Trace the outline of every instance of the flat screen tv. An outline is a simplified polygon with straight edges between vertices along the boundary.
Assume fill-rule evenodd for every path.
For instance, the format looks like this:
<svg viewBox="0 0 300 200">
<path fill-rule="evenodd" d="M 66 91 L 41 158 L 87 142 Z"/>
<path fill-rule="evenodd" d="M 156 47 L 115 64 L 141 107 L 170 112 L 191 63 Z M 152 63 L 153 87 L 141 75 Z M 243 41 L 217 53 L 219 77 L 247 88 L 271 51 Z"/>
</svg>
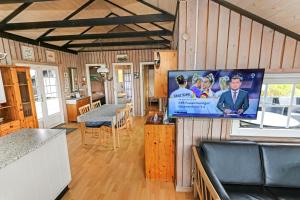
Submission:
<svg viewBox="0 0 300 200">
<path fill-rule="evenodd" d="M 170 118 L 189 117 L 220 118 L 233 118 L 256 119 L 259 104 L 260 96 L 264 75 L 264 69 L 237 69 L 233 70 L 204 70 L 172 71 L 168 71 L 168 115 Z"/>
</svg>

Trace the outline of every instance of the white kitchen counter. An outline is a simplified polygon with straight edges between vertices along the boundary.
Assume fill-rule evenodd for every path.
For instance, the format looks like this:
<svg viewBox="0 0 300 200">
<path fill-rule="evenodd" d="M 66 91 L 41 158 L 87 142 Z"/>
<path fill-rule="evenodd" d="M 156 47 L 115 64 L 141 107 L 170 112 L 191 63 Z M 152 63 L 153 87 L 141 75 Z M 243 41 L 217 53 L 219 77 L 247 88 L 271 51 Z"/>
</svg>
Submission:
<svg viewBox="0 0 300 200">
<path fill-rule="evenodd" d="M 71 180 L 70 168 L 66 137 L 66 131 L 58 129 L 24 129 L 0 138 L 0 200 L 53 200 L 67 187 Z"/>
</svg>

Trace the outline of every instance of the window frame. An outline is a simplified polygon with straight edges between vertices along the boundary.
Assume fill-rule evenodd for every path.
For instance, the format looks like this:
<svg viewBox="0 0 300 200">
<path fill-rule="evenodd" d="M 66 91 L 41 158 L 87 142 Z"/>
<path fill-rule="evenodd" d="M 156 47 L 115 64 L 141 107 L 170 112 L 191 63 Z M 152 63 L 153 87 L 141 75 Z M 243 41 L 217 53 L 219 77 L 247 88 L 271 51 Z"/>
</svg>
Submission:
<svg viewBox="0 0 300 200">
<path fill-rule="evenodd" d="M 291 101 L 287 107 L 288 107 L 288 115 L 287 128 L 267 128 L 267 129 L 262 127 L 262 122 L 261 124 L 259 128 L 244 128 L 246 127 L 241 128 L 240 125 L 240 120 L 236 119 L 232 120 L 231 136 L 235 136 L 266 137 L 279 137 L 290 138 L 288 137 L 296 138 L 300 138 L 300 130 L 298 129 L 288 129 L 288 127 L 291 115 L 291 108 L 300 108 L 300 105 L 294 105 L 292 104 L 295 93 L 295 89 L 296 89 L 295 85 L 300 84 L 300 73 L 283 73 L 273 74 L 269 73 L 271 74 L 265 74 L 263 84 L 267 85 L 274 84 L 293 84 L 292 92 L 291 97 Z M 264 106 L 262 106 L 262 109 L 265 109 L 265 104 L 267 96 L 267 91 L 268 87 L 267 87 L 265 93 L 265 94 L 261 99 L 260 101 L 263 99 L 264 101 Z M 262 120 L 263 122 L 264 116 L 264 111 L 262 114 Z M 260 107 L 262 105 L 261 102 L 259 102 Z M 275 106 L 273 105 L 272 107 L 276 107 L 276 104 Z"/>
</svg>

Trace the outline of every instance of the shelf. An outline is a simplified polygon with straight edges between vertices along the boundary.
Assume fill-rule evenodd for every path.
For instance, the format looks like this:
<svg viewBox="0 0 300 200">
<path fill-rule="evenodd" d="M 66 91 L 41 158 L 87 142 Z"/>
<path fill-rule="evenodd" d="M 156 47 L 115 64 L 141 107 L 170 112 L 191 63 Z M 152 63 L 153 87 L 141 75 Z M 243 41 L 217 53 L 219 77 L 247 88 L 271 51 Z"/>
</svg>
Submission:
<svg viewBox="0 0 300 200">
<path fill-rule="evenodd" d="M 12 108 L 17 106 L 2 106 L 4 107 L 0 107 L 0 111 L 2 109 Z"/>
<path fill-rule="evenodd" d="M 22 104 L 31 104 L 31 102 L 22 102 Z"/>
<path fill-rule="evenodd" d="M 1 122 L 0 121 L 0 125 L 6 124 L 12 122 L 16 120 L 5 120 Z"/>
<path fill-rule="evenodd" d="M 28 84 L 19 84 L 19 86 L 28 86 Z"/>
<path fill-rule="evenodd" d="M 13 87 L 15 85 L 11 84 L 7 85 L 9 84 L 5 85 L 2 86 L 6 87 Z"/>
</svg>

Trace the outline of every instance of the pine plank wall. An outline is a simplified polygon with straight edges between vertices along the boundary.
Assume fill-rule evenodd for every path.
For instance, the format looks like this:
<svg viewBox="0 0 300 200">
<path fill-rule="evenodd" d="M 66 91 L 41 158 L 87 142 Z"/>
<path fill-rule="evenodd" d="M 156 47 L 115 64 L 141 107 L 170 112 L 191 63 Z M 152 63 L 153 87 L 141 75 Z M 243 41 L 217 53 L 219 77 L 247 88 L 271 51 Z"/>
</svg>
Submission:
<svg viewBox="0 0 300 200">
<path fill-rule="evenodd" d="M 126 54 L 128 55 L 128 59 L 127 63 L 132 63 L 133 65 L 133 71 L 139 73 L 140 71 L 140 62 L 153 62 L 154 58 L 154 56 L 153 49 L 149 49 L 147 50 L 130 50 L 114 51 L 92 52 L 84 52 L 79 54 L 79 60 L 80 66 L 84 66 L 82 73 L 83 74 L 85 74 L 85 65 L 88 64 L 99 64 L 106 63 L 109 68 L 110 68 L 110 72 L 112 72 L 112 63 L 117 63 L 116 56 L 116 55 L 121 54 Z M 135 114 L 137 115 L 141 115 L 141 104 L 140 83 L 140 78 L 138 79 L 133 79 L 134 83 L 134 106 Z M 114 103 L 114 98 L 113 81 L 109 81 L 111 82 L 108 82 L 108 102 L 110 103 Z"/>
<path fill-rule="evenodd" d="M 217 69 L 248 68 L 265 68 L 267 73 L 296 72 L 300 72 L 300 42 L 283 34 L 273 30 L 265 26 L 224 7 L 210 0 L 181 0 L 179 7 L 179 26 L 178 39 L 179 69 Z M 177 180 L 176 182 L 177 190 L 189 190 L 191 185 L 191 174 L 192 162 L 191 145 L 197 144 L 203 140 L 223 140 L 230 139 L 231 121 L 223 119 L 179 119 L 177 125 L 176 176 Z M 184 33 L 188 33 L 188 39 L 184 40 L 182 36 Z"/>
<path fill-rule="evenodd" d="M 65 89 L 64 72 L 68 73 L 68 67 L 78 68 L 77 55 L 63 52 L 49 49 L 24 43 L 3 38 L 0 37 L 0 53 L 7 53 L 6 59 L 0 61 L 0 65 L 6 65 L 25 64 L 48 65 L 53 66 L 57 66 L 59 70 L 60 81 L 62 98 L 64 102 L 66 96 L 68 96 L 71 92 L 69 88 L 66 92 Z M 21 50 L 22 46 L 26 46 L 33 47 L 34 51 L 34 60 L 32 61 L 23 60 Z M 48 63 L 46 59 L 46 50 L 55 52 L 56 56 L 56 61 L 53 63 Z M 63 102 L 63 108 L 66 120 L 66 106 Z M 70 85 L 67 87 L 70 88 Z M 69 80 L 67 83 L 69 84 Z"/>
</svg>

